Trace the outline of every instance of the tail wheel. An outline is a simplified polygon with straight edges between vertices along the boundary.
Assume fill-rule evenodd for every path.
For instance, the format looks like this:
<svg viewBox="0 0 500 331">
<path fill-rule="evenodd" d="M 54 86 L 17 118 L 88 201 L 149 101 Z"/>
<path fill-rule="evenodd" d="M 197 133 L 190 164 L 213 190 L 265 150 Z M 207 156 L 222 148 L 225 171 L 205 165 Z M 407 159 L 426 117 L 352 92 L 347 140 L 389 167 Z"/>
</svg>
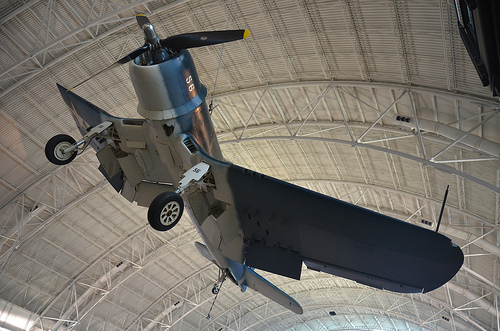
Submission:
<svg viewBox="0 0 500 331">
<path fill-rule="evenodd" d="M 184 207 L 184 204 L 181 196 L 173 192 L 165 192 L 158 195 L 152 202 L 148 211 L 148 220 L 150 224 L 155 230 L 162 231 L 166 231 L 174 227 L 179 221 L 182 215 Z"/>
<path fill-rule="evenodd" d="M 76 142 L 71 136 L 65 134 L 61 134 L 53 137 L 48 141 L 45 147 L 45 153 L 48 160 L 52 163 L 58 165 L 64 165 L 69 163 L 75 158 L 77 154 L 76 150 L 69 152 L 64 152 Z"/>
</svg>

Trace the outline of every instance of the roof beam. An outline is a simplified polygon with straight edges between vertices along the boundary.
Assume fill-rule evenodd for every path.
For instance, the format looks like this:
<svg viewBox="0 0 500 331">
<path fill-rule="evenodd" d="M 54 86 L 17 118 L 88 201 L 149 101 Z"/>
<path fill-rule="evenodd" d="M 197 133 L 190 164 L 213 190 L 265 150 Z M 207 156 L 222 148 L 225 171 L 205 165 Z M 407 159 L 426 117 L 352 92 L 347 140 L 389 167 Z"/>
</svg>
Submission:
<svg viewBox="0 0 500 331">
<path fill-rule="evenodd" d="M 267 136 L 265 137 L 255 137 L 221 141 L 220 145 L 252 141 L 273 141 L 296 140 L 323 142 L 348 145 L 377 151 L 391 154 L 431 167 L 441 172 L 458 176 L 468 180 L 472 182 L 496 193 L 500 194 L 500 188 L 490 183 L 446 165 L 435 163 L 419 157 L 399 151 L 393 150 L 378 146 L 359 143 L 355 141 L 348 141 L 339 139 L 316 137 L 307 137 L 299 136 L 295 137 L 289 136 Z"/>
<path fill-rule="evenodd" d="M 0 77 L 4 76 L 12 70 L 22 65 L 39 54 L 46 52 L 55 47 L 57 47 L 65 40 L 74 36 L 83 31 L 100 24 L 105 21 L 110 19 L 115 16 L 134 8 L 155 0 L 138 0 L 125 6 L 118 8 L 82 25 L 55 39 L 42 47 L 38 48 L 33 52 L 5 67 L 0 73 Z M 60 56 L 48 63 L 44 64 L 43 68 L 46 69 L 61 62 L 68 57 L 79 51 L 83 50 L 87 45 L 87 43 L 79 43 L 78 46 L 65 53 L 64 55 Z M 105 32 L 93 38 L 94 42 L 116 33 L 131 25 L 136 24 L 136 20 L 131 18 L 116 27 Z M 28 74 L 24 77 L 1 92 L 0 93 L 0 98 L 31 79 L 42 71 L 36 70 Z M 190 0 L 178 0 L 153 10 L 152 14 L 174 8 L 189 1 Z M 71 48 L 71 45 L 66 46 Z"/>
<path fill-rule="evenodd" d="M 240 90 L 226 92 L 215 95 L 214 99 L 229 97 L 265 89 L 271 90 L 276 89 L 296 88 L 316 86 L 348 87 L 371 88 L 394 90 L 406 90 L 443 98 L 481 104 L 486 107 L 490 107 L 495 108 L 500 107 L 500 101 L 496 98 L 472 94 L 460 91 L 452 91 L 419 85 L 413 85 L 409 86 L 404 84 L 379 81 L 371 81 L 369 82 L 360 80 L 340 81 L 332 81 L 302 80 L 299 82 L 273 83 L 238 89 Z"/>
</svg>

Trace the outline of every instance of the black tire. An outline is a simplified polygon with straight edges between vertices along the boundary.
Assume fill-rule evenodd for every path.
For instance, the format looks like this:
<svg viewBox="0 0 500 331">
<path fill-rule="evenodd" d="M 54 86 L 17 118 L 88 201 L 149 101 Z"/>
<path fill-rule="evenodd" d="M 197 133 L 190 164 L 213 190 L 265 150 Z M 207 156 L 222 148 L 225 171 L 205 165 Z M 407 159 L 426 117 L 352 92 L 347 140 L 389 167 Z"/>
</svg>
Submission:
<svg viewBox="0 0 500 331">
<path fill-rule="evenodd" d="M 58 165 L 64 165 L 69 163 L 75 158 L 77 154 L 76 150 L 69 154 L 62 153 L 62 148 L 67 148 L 71 146 L 75 143 L 75 139 L 68 135 L 64 134 L 60 134 L 53 137 L 48 141 L 45 147 L 45 154 L 48 160 L 52 163 Z"/>
<path fill-rule="evenodd" d="M 184 204 L 181 196 L 173 192 L 165 192 L 158 195 L 152 202 L 148 211 L 148 221 L 153 228 L 158 231 L 166 231 L 174 227 L 180 221 L 184 208 Z"/>
</svg>

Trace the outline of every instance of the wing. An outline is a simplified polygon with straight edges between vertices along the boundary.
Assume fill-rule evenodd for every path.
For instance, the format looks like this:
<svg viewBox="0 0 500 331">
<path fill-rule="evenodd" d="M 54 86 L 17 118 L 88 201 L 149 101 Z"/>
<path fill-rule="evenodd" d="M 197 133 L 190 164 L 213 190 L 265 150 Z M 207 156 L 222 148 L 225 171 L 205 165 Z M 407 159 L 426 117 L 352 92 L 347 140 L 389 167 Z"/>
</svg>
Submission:
<svg viewBox="0 0 500 331">
<path fill-rule="evenodd" d="M 98 136 L 91 141 L 91 145 L 97 153 L 100 164 L 99 169 L 115 189 L 130 201 L 136 201 L 139 205 L 146 206 L 161 192 L 173 191 L 172 178 L 165 168 L 156 151 L 156 146 L 143 119 L 132 119 L 115 117 L 81 97 L 58 84 L 58 88 L 64 100 L 68 106 L 81 134 L 85 135 L 90 129 L 105 121 L 109 121 L 114 124 L 108 131 L 108 136 Z"/>
<path fill-rule="evenodd" d="M 397 292 L 428 292 L 444 284 L 457 273 L 463 262 L 463 252 L 444 235 L 332 198 L 240 167 L 205 157 L 204 161 L 210 164 L 215 181 L 215 198 L 229 202 L 230 208 L 218 218 L 218 225 L 223 242 L 219 244 L 224 254 L 246 265 L 296 279 L 300 278 L 302 262 L 312 269 L 354 280 L 360 283 Z M 239 246 L 233 242 L 240 237 L 242 242 Z"/>
</svg>

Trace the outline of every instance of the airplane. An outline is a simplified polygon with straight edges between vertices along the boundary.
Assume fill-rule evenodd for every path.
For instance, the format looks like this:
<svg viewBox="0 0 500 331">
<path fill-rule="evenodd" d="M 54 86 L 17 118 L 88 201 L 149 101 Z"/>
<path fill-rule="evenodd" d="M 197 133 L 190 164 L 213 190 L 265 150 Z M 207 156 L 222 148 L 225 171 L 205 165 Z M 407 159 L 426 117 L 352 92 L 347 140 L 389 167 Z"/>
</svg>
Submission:
<svg viewBox="0 0 500 331">
<path fill-rule="evenodd" d="M 99 169 L 115 190 L 128 200 L 149 208 L 147 218 L 153 229 L 165 232 L 177 225 L 185 209 L 204 243 L 196 242 L 195 246 L 199 253 L 220 268 L 219 278 L 211 291 L 217 295 L 224 279 L 229 278 L 244 291 L 249 287 L 295 313 L 302 314 L 303 310 L 298 302 L 256 273 L 257 269 L 299 280 L 303 263 L 309 269 L 342 277 L 376 288 L 401 293 L 426 293 L 442 286 L 456 274 L 463 264 L 464 256 L 460 248 L 442 234 L 255 172 L 225 161 L 210 117 L 211 113 L 206 103 L 207 89 L 200 81 L 192 57 L 187 49 L 241 40 L 249 37 L 249 30 L 234 30 L 188 33 L 160 39 L 146 15 L 139 14 L 135 18 L 145 37 L 145 44 L 83 82 L 110 68 L 128 63 L 130 76 L 138 101 L 137 111 L 144 118 L 118 118 L 58 84 L 60 94 L 68 106 L 83 137 L 77 141 L 67 134 L 56 135 L 47 142 L 45 152 L 48 160 L 57 165 L 67 164 L 90 145 L 95 151 L 100 164 Z"/>
</svg>

